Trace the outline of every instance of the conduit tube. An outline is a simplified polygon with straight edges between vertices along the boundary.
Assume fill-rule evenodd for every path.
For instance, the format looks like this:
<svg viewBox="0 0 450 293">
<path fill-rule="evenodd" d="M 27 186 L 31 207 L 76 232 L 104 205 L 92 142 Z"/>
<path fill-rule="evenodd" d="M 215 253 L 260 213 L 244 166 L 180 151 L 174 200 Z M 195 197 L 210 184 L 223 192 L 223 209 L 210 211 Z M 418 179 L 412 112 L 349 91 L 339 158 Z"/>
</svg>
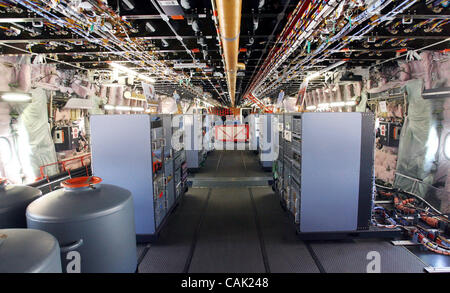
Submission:
<svg viewBox="0 0 450 293">
<path fill-rule="evenodd" d="M 236 77 L 238 67 L 239 41 L 240 31 L 242 0 L 215 0 L 216 4 L 219 22 L 220 34 L 223 47 L 225 63 L 225 73 L 226 73 L 228 89 L 232 107 L 236 106 L 235 105 Z"/>
</svg>

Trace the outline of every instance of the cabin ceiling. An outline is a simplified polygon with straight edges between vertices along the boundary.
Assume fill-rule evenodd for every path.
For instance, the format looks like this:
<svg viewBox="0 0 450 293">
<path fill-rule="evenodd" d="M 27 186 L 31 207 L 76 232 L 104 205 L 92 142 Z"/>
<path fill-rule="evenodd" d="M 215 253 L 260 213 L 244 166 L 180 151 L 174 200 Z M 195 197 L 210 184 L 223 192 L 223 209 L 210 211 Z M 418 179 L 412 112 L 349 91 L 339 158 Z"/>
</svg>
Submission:
<svg viewBox="0 0 450 293">
<path fill-rule="evenodd" d="M 90 1 L 23 1 L 0 1 L 0 54 L 44 54 L 49 58 L 47 62 L 58 62 L 60 68 L 78 68 L 102 71 L 111 69 L 108 62 L 113 61 L 154 77 L 156 92 L 171 95 L 176 88 L 182 94 L 190 92 L 192 97 L 200 92 L 209 93 L 211 97 L 226 106 L 230 106 L 224 69 L 211 0 L 196 1 L 192 0 L 172 1 L 173 6 L 161 5 L 168 1 L 151 0 L 139 1 L 126 0 Z M 255 92 L 261 98 L 268 97 L 275 98 L 282 89 L 289 95 L 295 95 L 306 75 L 344 60 L 343 68 L 366 67 L 388 60 L 406 52 L 428 47 L 432 51 L 449 49 L 450 15 L 449 1 L 345 1 L 243 0 L 242 10 L 239 61 L 245 64 L 246 68 L 238 73 L 236 89 L 236 105 L 243 104 L 246 93 Z M 345 3 L 342 16 L 335 18 L 332 13 L 315 27 L 315 31 L 297 46 L 282 45 L 293 41 L 283 37 L 285 28 L 303 6 L 307 7 L 301 15 L 304 28 L 314 21 L 322 8 L 333 1 L 335 10 Z M 379 3 L 382 8 L 373 16 L 355 24 L 342 38 L 333 38 L 354 18 L 365 12 L 362 8 Z M 187 63 L 205 64 L 203 68 L 174 68 Z M 323 86 L 324 78 L 319 78 L 310 82 L 310 88 Z M 288 57 L 281 61 L 271 57 L 278 52 Z M 360 3 L 361 7 L 350 8 L 351 2 Z M 388 14 L 390 19 L 376 22 Z M 59 21 L 69 23 L 69 26 L 58 25 Z M 407 9 L 400 9 L 403 4 L 408 2 Z M 96 19 L 96 23 L 88 23 L 88 19 Z M 81 3 L 85 6 L 73 6 L 75 2 Z M 294 29 L 302 30 L 294 24 Z M 291 48 L 293 52 L 283 52 Z"/>
</svg>

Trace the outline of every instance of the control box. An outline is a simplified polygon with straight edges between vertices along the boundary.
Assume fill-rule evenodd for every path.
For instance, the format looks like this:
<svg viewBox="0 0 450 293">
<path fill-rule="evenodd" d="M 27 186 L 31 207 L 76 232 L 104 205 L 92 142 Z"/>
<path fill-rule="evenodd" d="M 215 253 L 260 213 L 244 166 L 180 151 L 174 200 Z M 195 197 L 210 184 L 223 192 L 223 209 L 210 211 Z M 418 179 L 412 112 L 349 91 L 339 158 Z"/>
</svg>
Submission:
<svg viewBox="0 0 450 293">
<path fill-rule="evenodd" d="M 53 141 L 55 145 L 55 151 L 58 152 L 72 150 L 79 147 L 79 130 L 77 127 L 69 126 L 57 126 L 52 129 L 52 133 Z"/>
<path fill-rule="evenodd" d="M 380 122 L 379 129 L 378 128 L 379 143 L 382 145 L 390 147 L 398 147 L 399 145 L 400 134 L 401 132 L 402 126 L 400 123 L 392 122 Z"/>
</svg>

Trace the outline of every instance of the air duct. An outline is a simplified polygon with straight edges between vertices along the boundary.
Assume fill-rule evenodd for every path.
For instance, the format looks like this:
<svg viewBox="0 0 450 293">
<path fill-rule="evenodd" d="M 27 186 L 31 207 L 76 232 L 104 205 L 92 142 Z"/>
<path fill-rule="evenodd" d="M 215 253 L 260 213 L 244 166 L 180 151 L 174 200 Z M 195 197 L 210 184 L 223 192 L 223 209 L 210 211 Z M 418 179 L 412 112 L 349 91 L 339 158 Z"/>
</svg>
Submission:
<svg viewBox="0 0 450 293">
<path fill-rule="evenodd" d="M 225 72 L 227 77 L 228 89 L 232 107 L 234 107 L 235 103 L 236 79 L 239 48 L 239 41 L 242 5 L 242 0 L 216 0 L 216 4 L 219 22 L 221 40 L 223 44 L 225 64 L 226 68 Z"/>
</svg>

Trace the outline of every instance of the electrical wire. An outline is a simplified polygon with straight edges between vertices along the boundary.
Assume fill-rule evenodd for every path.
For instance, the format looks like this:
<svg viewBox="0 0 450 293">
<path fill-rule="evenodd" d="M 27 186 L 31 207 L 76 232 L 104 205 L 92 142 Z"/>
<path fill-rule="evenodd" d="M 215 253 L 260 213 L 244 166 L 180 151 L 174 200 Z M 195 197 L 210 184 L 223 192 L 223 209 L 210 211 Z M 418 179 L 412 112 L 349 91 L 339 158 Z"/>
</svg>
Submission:
<svg viewBox="0 0 450 293">
<path fill-rule="evenodd" d="M 386 222 L 387 222 L 391 225 L 382 224 L 377 222 L 376 218 L 372 218 L 372 224 L 381 227 L 387 228 L 393 227 L 394 224 L 406 230 L 412 239 L 414 241 L 421 244 L 427 249 L 435 253 L 446 255 L 450 255 L 450 241 L 441 234 L 438 229 L 443 225 L 449 225 L 448 219 L 444 217 L 441 217 L 441 213 L 423 209 L 413 204 L 416 200 L 416 198 L 431 207 L 431 205 L 421 198 L 415 195 L 377 184 L 375 184 L 378 193 L 382 195 L 387 195 L 394 196 L 394 209 L 391 213 L 395 216 L 396 220 L 392 219 L 385 208 L 376 206 L 372 209 L 375 213 L 379 212 Z M 395 210 L 408 215 L 418 218 L 429 226 L 435 230 L 430 230 L 415 222 L 405 219 L 403 215 L 397 213 Z M 407 199 L 401 199 L 401 195 L 408 197 Z M 408 196 L 414 196 L 412 198 Z"/>
</svg>

